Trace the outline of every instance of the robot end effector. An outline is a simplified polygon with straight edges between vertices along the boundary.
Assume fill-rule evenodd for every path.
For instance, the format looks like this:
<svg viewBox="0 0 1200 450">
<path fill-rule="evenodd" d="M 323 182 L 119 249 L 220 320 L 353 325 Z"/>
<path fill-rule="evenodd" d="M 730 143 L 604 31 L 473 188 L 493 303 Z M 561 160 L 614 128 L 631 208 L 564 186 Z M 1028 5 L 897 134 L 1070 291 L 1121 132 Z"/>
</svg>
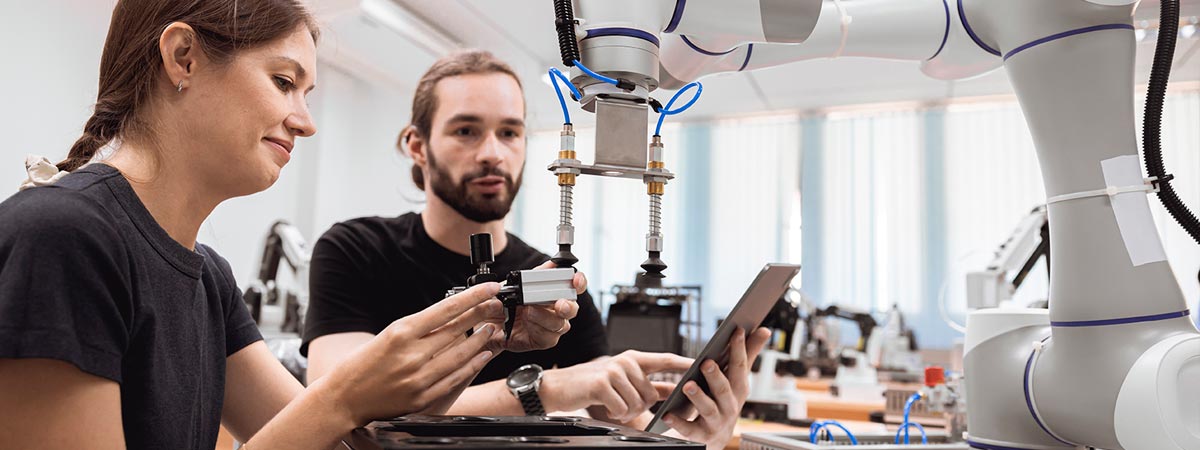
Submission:
<svg viewBox="0 0 1200 450">
<path fill-rule="evenodd" d="M 664 116 L 685 111 L 700 95 L 702 87 L 697 84 L 685 86 L 664 106 L 649 95 L 660 83 L 659 34 L 724 31 L 723 37 L 740 42 L 802 42 L 811 32 L 821 8 L 821 0 L 770 2 L 771 6 L 764 7 L 759 0 L 696 0 L 690 3 L 661 0 L 580 1 L 583 19 L 576 19 L 572 0 L 555 0 L 556 26 L 563 64 L 573 67 L 570 80 L 558 74 L 569 86 L 584 110 L 596 113 L 595 165 L 585 165 L 575 158 L 573 129 L 568 118 L 563 127 L 559 156 L 548 168 L 557 175 L 560 188 L 560 220 L 557 232 L 558 253 L 552 259 L 561 267 L 569 267 L 579 260 L 573 255 L 572 197 L 577 175 L 590 175 L 640 179 L 646 184 L 649 201 L 649 231 L 646 236 L 647 259 L 640 265 L 649 277 L 662 278 L 667 265 L 661 258 L 663 239 L 661 228 L 662 197 L 667 183 L 675 175 L 668 171 L 663 159 L 663 142 L 660 135 L 661 119 L 648 146 L 649 110 Z M 672 110 L 673 101 L 694 85 L 695 97 L 682 107 Z"/>
<path fill-rule="evenodd" d="M 512 271 L 507 276 L 491 272 L 490 266 L 494 261 L 491 233 L 479 233 L 470 236 L 471 263 L 478 268 L 476 274 L 468 278 L 466 287 L 456 287 L 445 292 L 447 297 L 463 292 L 468 287 L 487 282 L 499 282 L 504 284 L 497 296 L 506 307 L 505 333 L 506 339 L 510 338 L 516 317 L 516 307 L 527 305 L 552 304 L 559 299 L 577 300 L 577 293 L 573 284 L 575 270 L 571 268 L 562 268 L 538 270 L 524 270 Z"/>
</svg>

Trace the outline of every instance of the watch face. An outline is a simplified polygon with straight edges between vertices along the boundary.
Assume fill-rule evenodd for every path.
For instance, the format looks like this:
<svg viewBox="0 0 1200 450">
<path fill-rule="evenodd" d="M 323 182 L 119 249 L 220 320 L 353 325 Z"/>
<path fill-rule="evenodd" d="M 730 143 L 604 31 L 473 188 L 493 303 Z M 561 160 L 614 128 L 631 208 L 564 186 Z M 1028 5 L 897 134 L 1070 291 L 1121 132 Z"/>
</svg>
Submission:
<svg viewBox="0 0 1200 450">
<path fill-rule="evenodd" d="M 532 384 L 532 383 L 538 379 L 539 371 L 534 368 L 528 368 L 523 368 L 514 373 L 508 378 L 507 383 L 510 388 L 516 388 Z"/>
</svg>

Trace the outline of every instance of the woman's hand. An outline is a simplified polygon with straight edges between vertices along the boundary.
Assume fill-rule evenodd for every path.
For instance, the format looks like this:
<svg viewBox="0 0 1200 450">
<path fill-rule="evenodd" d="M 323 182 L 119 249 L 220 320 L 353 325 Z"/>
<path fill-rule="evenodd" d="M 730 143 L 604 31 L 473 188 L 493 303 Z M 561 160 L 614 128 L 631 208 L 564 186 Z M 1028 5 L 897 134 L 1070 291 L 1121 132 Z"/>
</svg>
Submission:
<svg viewBox="0 0 1200 450">
<path fill-rule="evenodd" d="M 501 302 L 494 299 L 500 288 L 499 283 L 483 283 L 444 300 L 420 312 L 395 321 L 364 346 L 360 347 L 333 371 L 317 380 L 311 388 L 333 390 L 337 408 L 343 408 L 359 427 L 375 419 L 393 417 L 421 411 L 445 410 L 494 355 L 485 348 L 488 340 L 501 334 L 496 324 L 487 324 L 468 337 L 465 332 L 488 318 L 503 314 Z"/>
<path fill-rule="evenodd" d="M 569 321 L 577 316 L 579 309 L 578 302 L 560 298 L 554 304 L 544 305 L 534 305 L 517 308 L 517 314 L 511 337 L 506 340 L 501 332 L 489 344 L 489 349 L 495 352 L 504 351 L 521 352 L 551 348 L 557 345 L 560 338 L 571 329 Z M 586 278 L 582 272 L 576 272 L 572 281 L 578 295 L 583 294 L 587 287 Z M 551 260 L 533 269 L 551 269 L 557 267 Z M 499 318 L 499 323 L 503 323 L 503 312 Z"/>
<path fill-rule="evenodd" d="M 747 339 L 743 330 L 739 327 L 729 345 L 729 363 L 724 374 L 713 360 L 707 360 L 700 366 L 713 397 L 709 397 L 694 381 L 687 381 L 682 392 L 687 396 L 698 415 L 692 420 L 668 413 L 663 420 L 684 438 L 692 441 L 705 443 L 709 450 L 723 449 L 731 437 L 742 407 L 749 393 L 748 381 L 751 364 L 758 355 L 770 337 L 770 331 L 760 327 Z"/>
</svg>

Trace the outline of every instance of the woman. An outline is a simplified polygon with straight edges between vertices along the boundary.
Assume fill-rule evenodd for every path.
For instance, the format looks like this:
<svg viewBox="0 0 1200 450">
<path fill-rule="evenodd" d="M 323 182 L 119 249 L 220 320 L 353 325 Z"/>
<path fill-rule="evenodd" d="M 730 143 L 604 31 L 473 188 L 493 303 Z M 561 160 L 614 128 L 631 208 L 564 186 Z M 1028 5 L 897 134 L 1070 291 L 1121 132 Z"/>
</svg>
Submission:
<svg viewBox="0 0 1200 450">
<path fill-rule="evenodd" d="M 251 449 L 330 449 L 344 434 L 374 418 L 444 410 L 492 356 L 486 341 L 500 337 L 493 322 L 503 315 L 495 283 L 480 285 L 392 325 L 326 377 L 304 390 L 269 353 L 243 303 L 226 261 L 195 239 L 202 222 L 221 201 L 267 189 L 290 158 L 294 139 L 316 133 L 303 96 L 314 87 L 317 27 L 296 0 L 122 0 L 116 5 L 103 53 L 95 113 L 59 168 L 73 172 L 50 185 L 22 191 L 0 204 L 0 419 L 0 448 L 179 449 L 212 450 L 220 422 Z M 91 164 L 100 148 L 108 146 L 113 153 Z"/>
</svg>

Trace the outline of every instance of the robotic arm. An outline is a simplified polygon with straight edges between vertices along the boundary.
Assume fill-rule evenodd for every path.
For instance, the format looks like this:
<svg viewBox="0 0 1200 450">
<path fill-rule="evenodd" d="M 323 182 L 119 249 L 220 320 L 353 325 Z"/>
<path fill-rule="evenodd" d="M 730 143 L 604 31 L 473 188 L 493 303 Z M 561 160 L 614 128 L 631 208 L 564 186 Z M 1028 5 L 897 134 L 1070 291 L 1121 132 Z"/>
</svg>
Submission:
<svg viewBox="0 0 1200 450">
<path fill-rule="evenodd" d="M 996 251 L 992 260 L 984 270 L 968 273 L 966 278 L 967 296 L 967 306 L 972 309 L 993 308 L 1012 299 L 1012 295 L 1022 284 L 1036 263 L 1044 256 L 1049 260 L 1049 230 L 1045 206 L 1039 206 L 1025 217 L 1014 232 Z M 1016 272 L 1012 280 L 1007 280 L 1007 273 Z"/>
<path fill-rule="evenodd" d="M 1200 333 L 1186 316 L 1189 310 L 1169 265 L 1149 209 L 1146 192 L 1159 192 L 1173 215 L 1190 217 L 1172 196 L 1168 177 L 1149 155 L 1157 150 L 1157 119 L 1170 65 L 1178 1 L 1162 0 L 1163 21 L 1147 110 L 1147 179 L 1138 164 L 1133 101 L 1134 38 L 1131 16 L 1139 0 L 580 0 L 577 18 L 571 0 L 555 0 L 560 47 L 585 110 L 596 113 L 596 165 L 575 160 L 571 127 L 564 127 L 562 152 L 551 167 L 564 190 L 557 257 L 571 262 L 570 191 L 576 176 L 594 174 L 643 179 L 651 197 L 651 231 L 647 236 L 648 272 L 660 276 L 665 266 L 657 257 L 664 241 L 657 224 L 663 187 L 674 175 L 666 172 L 660 135 L 647 148 L 647 120 L 656 88 L 673 88 L 708 74 L 749 70 L 816 58 L 858 56 L 918 61 L 924 73 L 943 80 L 976 75 L 1001 66 L 1007 70 L 1037 147 L 1046 192 L 1050 227 L 1054 229 L 1050 310 L 980 310 L 969 315 L 965 365 L 970 406 L 969 444 L 978 449 L 1065 449 L 1086 446 L 1110 449 L 1200 450 L 1200 410 L 1194 406 L 1200 387 Z M 1200 224 L 1177 218 L 1195 237 Z"/>
<path fill-rule="evenodd" d="M 300 334 L 303 315 L 307 310 L 308 298 L 308 275 L 311 258 L 311 251 L 301 233 L 297 228 L 284 221 L 279 221 L 272 225 L 265 241 L 258 275 L 243 295 L 252 317 L 261 328 L 265 327 L 272 321 L 263 318 L 264 306 L 276 306 L 282 310 L 282 317 L 278 326 L 280 332 Z M 285 289 L 278 285 L 277 280 L 281 263 L 286 263 L 294 273 L 295 285 L 294 289 Z M 281 294 L 284 298 L 283 305 L 278 306 Z"/>
</svg>

